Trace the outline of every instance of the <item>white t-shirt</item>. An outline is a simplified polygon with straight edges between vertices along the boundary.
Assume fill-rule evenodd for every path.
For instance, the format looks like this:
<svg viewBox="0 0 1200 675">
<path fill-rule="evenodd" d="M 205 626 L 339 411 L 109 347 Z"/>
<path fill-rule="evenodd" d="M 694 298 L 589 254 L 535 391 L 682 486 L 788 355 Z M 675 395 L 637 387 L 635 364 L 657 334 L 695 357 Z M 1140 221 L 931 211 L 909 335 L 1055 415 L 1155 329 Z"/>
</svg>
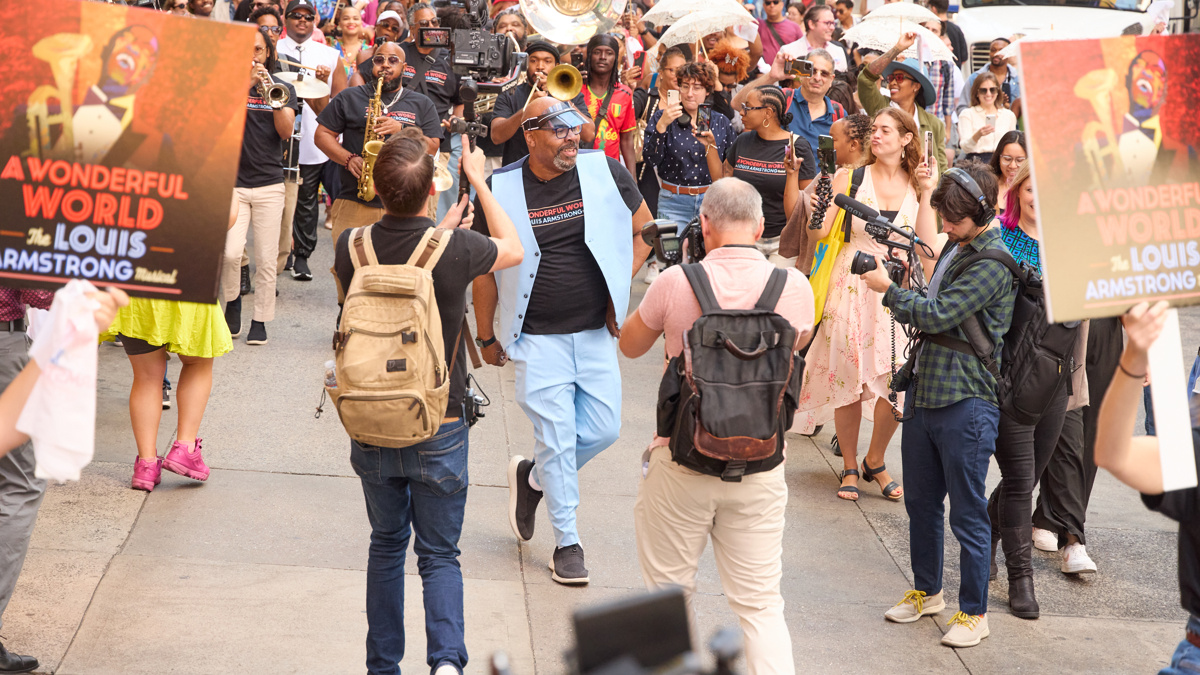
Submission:
<svg viewBox="0 0 1200 675">
<path fill-rule="evenodd" d="M 290 37 L 283 37 L 278 41 L 277 48 L 280 56 L 313 68 L 323 65 L 329 68 L 331 73 L 336 69 L 339 56 L 338 52 L 329 46 L 320 44 L 310 39 L 302 43 L 298 43 Z M 306 104 L 303 109 L 301 124 L 301 138 L 299 148 L 299 163 L 305 165 L 321 164 L 329 160 L 314 144 L 314 134 L 318 125 L 317 116 L 310 105 Z"/>
<path fill-rule="evenodd" d="M 814 49 L 807 40 L 807 35 L 797 40 L 781 47 L 780 51 L 784 53 L 788 58 L 797 59 L 803 59 Z M 848 68 L 847 57 L 845 51 L 841 47 L 830 42 L 825 45 L 822 49 L 830 53 L 834 61 L 834 69 L 837 71 L 846 71 Z"/>
</svg>

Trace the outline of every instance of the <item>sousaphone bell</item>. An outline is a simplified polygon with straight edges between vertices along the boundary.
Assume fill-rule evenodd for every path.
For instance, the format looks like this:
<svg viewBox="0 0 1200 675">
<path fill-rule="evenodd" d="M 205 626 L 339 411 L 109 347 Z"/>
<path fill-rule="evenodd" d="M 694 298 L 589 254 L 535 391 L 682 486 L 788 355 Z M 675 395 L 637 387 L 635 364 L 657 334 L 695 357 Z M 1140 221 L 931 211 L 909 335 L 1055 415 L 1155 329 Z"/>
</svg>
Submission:
<svg viewBox="0 0 1200 675">
<path fill-rule="evenodd" d="M 628 0 L 519 0 L 522 12 L 535 32 L 549 41 L 564 45 L 578 45 L 586 42 L 595 35 L 608 32 L 616 26 L 625 10 Z"/>
</svg>

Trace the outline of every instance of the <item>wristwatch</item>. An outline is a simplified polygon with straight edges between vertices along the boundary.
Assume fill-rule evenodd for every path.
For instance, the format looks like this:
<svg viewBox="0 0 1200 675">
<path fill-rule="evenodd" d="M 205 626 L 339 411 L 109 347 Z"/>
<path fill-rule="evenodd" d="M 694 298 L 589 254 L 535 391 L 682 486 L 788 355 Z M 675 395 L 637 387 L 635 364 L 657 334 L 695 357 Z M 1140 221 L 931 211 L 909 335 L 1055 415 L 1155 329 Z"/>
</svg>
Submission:
<svg viewBox="0 0 1200 675">
<path fill-rule="evenodd" d="M 486 340 L 476 337 L 475 340 L 480 348 L 487 348 L 496 343 L 496 337 L 494 336 Z"/>
</svg>

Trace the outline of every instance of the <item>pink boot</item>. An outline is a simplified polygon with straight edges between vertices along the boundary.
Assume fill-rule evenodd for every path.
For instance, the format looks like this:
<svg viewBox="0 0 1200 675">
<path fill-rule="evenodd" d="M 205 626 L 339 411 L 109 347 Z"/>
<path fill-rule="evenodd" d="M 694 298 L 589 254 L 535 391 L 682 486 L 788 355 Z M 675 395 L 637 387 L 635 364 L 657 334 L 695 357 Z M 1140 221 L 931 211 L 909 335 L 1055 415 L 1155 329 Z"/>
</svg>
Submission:
<svg viewBox="0 0 1200 675">
<path fill-rule="evenodd" d="M 209 476 L 210 470 L 204 462 L 201 455 L 201 439 L 196 437 L 194 451 L 190 451 L 188 446 L 176 440 L 162 463 L 163 468 L 178 474 L 200 481 L 205 481 Z"/>
<path fill-rule="evenodd" d="M 153 461 L 149 461 L 138 458 L 135 461 L 133 476 L 131 483 L 131 488 L 151 492 L 161 481 L 161 471 L 163 463 L 163 458 L 157 458 Z"/>
</svg>

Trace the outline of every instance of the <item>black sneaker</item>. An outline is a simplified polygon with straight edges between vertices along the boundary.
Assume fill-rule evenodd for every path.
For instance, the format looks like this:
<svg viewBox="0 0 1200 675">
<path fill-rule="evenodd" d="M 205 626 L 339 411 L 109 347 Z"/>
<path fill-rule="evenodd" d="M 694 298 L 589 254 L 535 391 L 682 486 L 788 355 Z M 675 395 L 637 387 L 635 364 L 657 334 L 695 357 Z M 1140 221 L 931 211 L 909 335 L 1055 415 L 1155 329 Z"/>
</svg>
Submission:
<svg viewBox="0 0 1200 675">
<path fill-rule="evenodd" d="M 584 553 L 580 544 L 573 544 L 569 546 L 556 548 L 549 564 L 553 580 L 566 585 L 581 585 L 589 583 L 588 571 L 584 565 Z"/>
<path fill-rule="evenodd" d="M 168 410 L 172 408 L 172 403 L 170 397 L 171 384 L 168 380 L 164 379 L 162 386 L 162 410 Z"/>
<path fill-rule="evenodd" d="M 293 278 L 300 281 L 308 281 L 312 279 L 312 275 L 309 267 L 307 258 L 297 256 L 294 261 L 292 271 Z"/>
<path fill-rule="evenodd" d="M 17 655 L 6 650 L 2 644 L 0 644 L 0 673 L 21 673 L 33 671 L 39 667 L 39 663 L 37 659 L 31 656 Z"/>
<path fill-rule="evenodd" d="M 225 319 L 232 337 L 235 338 L 239 337 L 241 332 L 241 313 L 242 301 L 241 296 L 227 303 L 225 311 Z"/>
<path fill-rule="evenodd" d="M 529 476 L 535 463 L 520 456 L 515 456 L 510 460 L 508 475 L 510 494 L 509 515 L 510 525 L 517 538 L 522 541 L 529 541 L 534 533 L 536 508 L 543 496 L 543 492 L 533 489 L 529 484 Z"/>
<path fill-rule="evenodd" d="M 251 326 L 248 333 L 246 342 L 250 345 L 265 345 L 268 341 L 267 334 L 265 328 L 265 323 L 252 320 Z"/>
<path fill-rule="evenodd" d="M 294 253 L 289 253 L 284 266 L 284 271 L 290 271 L 293 269 L 294 261 Z"/>
<path fill-rule="evenodd" d="M 253 292 L 251 285 L 250 272 L 250 267 L 248 264 L 241 267 L 240 290 L 240 295 L 243 296 Z"/>
</svg>

